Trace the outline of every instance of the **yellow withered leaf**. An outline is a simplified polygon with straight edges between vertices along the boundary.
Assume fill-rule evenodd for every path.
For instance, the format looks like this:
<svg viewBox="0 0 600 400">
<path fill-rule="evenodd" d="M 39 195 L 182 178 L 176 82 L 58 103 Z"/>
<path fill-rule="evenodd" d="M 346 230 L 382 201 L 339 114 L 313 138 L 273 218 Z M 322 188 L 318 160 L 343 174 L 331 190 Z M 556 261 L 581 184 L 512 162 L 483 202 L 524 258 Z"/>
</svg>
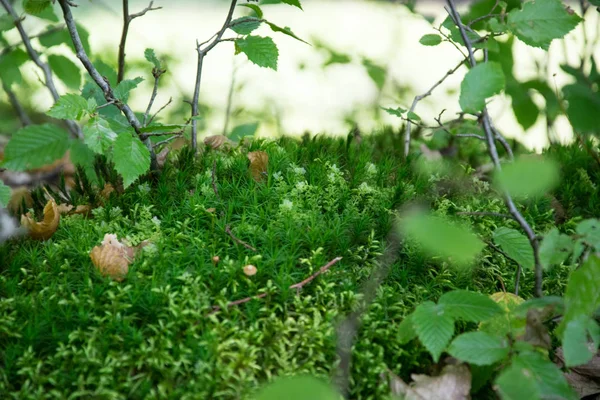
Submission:
<svg viewBox="0 0 600 400">
<path fill-rule="evenodd" d="M 52 198 L 44 208 L 43 213 L 44 217 L 41 222 L 36 222 L 29 213 L 21 216 L 21 225 L 26 228 L 29 232 L 30 237 L 37 240 L 47 240 L 55 233 L 58 227 L 60 219 L 60 214 L 56 203 Z"/>
<path fill-rule="evenodd" d="M 268 165 L 268 154 L 263 151 L 253 151 L 255 152 L 250 152 L 246 155 L 250 161 L 250 166 L 249 168 L 253 178 L 255 181 L 260 182 L 266 177 Z"/>
<path fill-rule="evenodd" d="M 105 234 L 102 244 L 103 245 L 94 247 L 90 253 L 90 257 L 93 263 L 103 276 L 109 276 L 118 281 L 122 281 L 127 274 L 129 265 L 132 261 L 132 258 L 128 257 L 128 247 L 118 241 L 117 236 L 113 234 Z"/>
<path fill-rule="evenodd" d="M 223 135 L 213 135 L 205 138 L 204 141 L 205 144 L 213 149 L 227 149 L 231 148 L 234 144 L 230 139 Z"/>
</svg>

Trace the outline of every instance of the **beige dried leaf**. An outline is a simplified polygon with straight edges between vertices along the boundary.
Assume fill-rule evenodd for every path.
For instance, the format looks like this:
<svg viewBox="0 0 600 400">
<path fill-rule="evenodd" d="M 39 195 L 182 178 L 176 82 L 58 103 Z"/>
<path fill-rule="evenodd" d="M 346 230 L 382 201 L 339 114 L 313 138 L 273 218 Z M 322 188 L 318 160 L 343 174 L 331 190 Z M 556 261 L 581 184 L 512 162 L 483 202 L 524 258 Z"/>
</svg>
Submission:
<svg viewBox="0 0 600 400">
<path fill-rule="evenodd" d="M 106 200 L 108 200 L 110 196 L 111 193 L 115 191 L 115 189 L 112 184 L 108 183 L 106 183 L 104 187 L 100 193 L 99 192 L 100 197 Z"/>
<path fill-rule="evenodd" d="M 235 144 L 230 139 L 223 135 L 213 135 L 205 138 L 204 141 L 205 144 L 213 149 L 229 149 Z"/>
<path fill-rule="evenodd" d="M 26 228 L 29 232 L 30 237 L 37 240 L 47 240 L 55 233 L 58 228 L 60 217 L 58 207 L 54 199 L 50 199 L 44 208 L 43 213 L 44 217 L 41 222 L 36 222 L 32 216 L 28 213 L 21 216 L 21 225 Z"/>
<path fill-rule="evenodd" d="M 399 377 L 389 371 L 388 376 L 390 380 L 390 387 L 394 395 L 404 396 L 404 400 L 422 400 L 426 399 L 447 400 L 469 400 L 471 387 L 471 374 L 467 365 L 463 364 L 457 365 L 448 365 L 443 368 L 440 375 L 433 377 L 425 375 L 412 375 L 413 382 L 408 385 Z"/>
<path fill-rule="evenodd" d="M 166 147 L 162 149 L 156 156 L 157 163 L 159 168 L 163 168 L 165 163 L 167 159 L 167 157 L 171 149 L 170 147 Z"/>
<path fill-rule="evenodd" d="M 101 246 L 95 246 L 90 253 L 90 257 L 93 263 L 102 275 L 110 277 L 118 281 L 122 281 L 128 273 L 128 268 L 133 259 L 134 252 L 131 247 L 126 246 L 118 240 L 117 236 L 113 234 L 105 234 Z"/>
<path fill-rule="evenodd" d="M 66 215 L 70 213 L 73 209 L 73 205 L 70 205 L 62 203 L 57 206 L 57 208 L 58 210 L 61 215 Z"/>
<path fill-rule="evenodd" d="M 243 270 L 246 276 L 252 276 L 256 274 L 257 272 L 257 268 L 253 265 L 247 265 L 243 267 Z"/>
<path fill-rule="evenodd" d="M 255 152 L 250 152 L 246 155 L 250 161 L 250 166 L 249 168 L 253 178 L 255 181 L 259 182 L 263 180 L 267 173 L 268 163 L 269 158 L 267 153 L 263 151 L 253 151 Z"/>
</svg>

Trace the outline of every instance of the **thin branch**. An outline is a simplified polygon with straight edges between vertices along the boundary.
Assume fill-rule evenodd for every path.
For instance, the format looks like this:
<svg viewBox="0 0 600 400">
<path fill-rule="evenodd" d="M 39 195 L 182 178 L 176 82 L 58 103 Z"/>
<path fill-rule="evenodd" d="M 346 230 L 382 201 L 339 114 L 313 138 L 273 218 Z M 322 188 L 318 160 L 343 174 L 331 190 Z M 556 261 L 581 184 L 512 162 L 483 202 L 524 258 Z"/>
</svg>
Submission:
<svg viewBox="0 0 600 400">
<path fill-rule="evenodd" d="M 34 35 L 30 35 L 29 38 L 31 40 L 37 38 L 43 37 L 50 34 L 63 30 L 65 27 L 64 23 L 60 25 L 54 26 L 39 33 Z M 0 56 L 4 55 L 16 48 L 24 44 L 24 43 L 25 42 L 21 41 L 20 42 L 4 47 L 0 53 Z"/>
<path fill-rule="evenodd" d="M 456 215 L 462 215 L 483 216 L 493 216 L 501 218 L 514 219 L 512 215 L 508 214 L 492 212 L 457 212 Z"/>
<path fill-rule="evenodd" d="M 258 252 L 258 250 L 252 246 L 248 244 L 234 236 L 231 230 L 230 225 L 226 225 L 225 230 L 226 233 L 237 243 L 245 247 L 250 250 L 255 251 L 253 252 Z"/>
<path fill-rule="evenodd" d="M 142 134 L 140 131 L 141 127 L 140 123 L 134 113 L 128 105 L 116 98 L 110 84 L 101 75 L 90 60 L 83 47 L 73 16 L 70 8 L 70 4 L 69 0 L 58 0 L 63 12 L 64 18 L 71 38 L 76 51 L 76 55 L 94 81 L 101 89 L 107 102 L 113 102 L 118 109 L 124 114 L 129 123 L 134 129 L 139 138 Z M 158 171 L 158 166 L 155 153 L 150 139 L 148 137 L 143 141 L 150 153 L 151 159 L 151 171 Z"/>
<path fill-rule="evenodd" d="M 520 276 L 522 271 L 522 267 L 520 263 L 513 258 L 511 257 L 505 252 L 497 246 L 490 242 L 486 242 L 487 245 L 497 252 L 502 255 L 506 258 L 512 261 L 517 265 L 517 269 L 515 279 L 515 295 L 518 295 L 519 291 L 520 280 Z M 505 292 L 505 287 L 504 290 Z"/>
<path fill-rule="evenodd" d="M 503 195 L 504 201 L 510 213 L 519 224 L 526 235 L 534 252 L 535 268 L 535 296 L 539 297 L 543 296 L 542 286 L 543 270 L 539 255 L 539 245 L 537 237 L 535 233 L 529 224 L 517 208 L 512 198 L 507 191 Z M 496 136 L 486 107 L 483 108 L 481 120 L 486 138 L 488 150 L 496 170 L 501 170 L 501 165 L 500 160 L 495 143 Z M 446 0 L 447 4 L 446 8 L 451 17 L 459 29 L 463 41 L 468 52 L 471 67 L 476 66 L 476 61 L 474 55 L 472 44 L 467 35 L 459 14 L 456 7 L 454 0 Z"/>
<path fill-rule="evenodd" d="M 125 67 L 125 51 L 126 43 L 129 27 L 131 21 L 146 14 L 149 11 L 157 10 L 163 7 L 153 7 L 153 1 L 151 1 L 149 5 L 145 9 L 138 13 L 133 14 L 129 14 L 129 7 L 128 0 L 122 0 L 123 10 L 123 26 L 121 38 L 119 46 L 118 61 L 118 72 L 117 83 L 119 83 L 124 79 Z"/>
<path fill-rule="evenodd" d="M 2 82 L 3 89 L 6 93 L 13 108 L 17 114 L 22 126 L 24 127 L 33 124 L 27 113 L 10 87 L 4 82 Z"/>
<path fill-rule="evenodd" d="M 16 13 L 11 3 L 7 0 L 0 0 L 0 2 L 7 12 L 13 19 L 15 25 L 19 33 L 26 50 L 30 58 L 43 73 L 45 80 L 44 84 L 50 92 L 54 102 L 57 102 L 60 96 L 59 95 L 54 82 L 52 72 L 48 64 L 44 63 L 40 58 L 38 53 L 32 46 L 31 41 L 22 24 L 22 21 Z M 81 138 L 83 137 L 82 132 L 78 124 L 70 120 L 66 120 L 67 125 L 71 133 L 76 137 Z"/>
<path fill-rule="evenodd" d="M 162 141 L 158 142 L 154 144 L 153 145 L 154 148 L 157 148 L 163 145 L 167 144 L 172 141 L 183 136 L 182 134 L 177 134 L 179 135 L 174 135 Z"/>
<path fill-rule="evenodd" d="M 445 75 L 438 81 L 426 92 L 422 94 L 415 97 L 412 103 L 411 107 L 409 111 L 414 112 L 419 101 L 420 101 L 432 94 L 433 90 L 443 83 L 447 78 L 453 74 L 465 63 L 466 59 L 465 58 L 451 70 L 447 71 Z M 407 158 L 410 150 L 411 132 L 411 128 L 412 122 L 409 120 L 407 120 L 405 132 L 404 149 L 404 158 Z"/>
<path fill-rule="evenodd" d="M 307 278 L 302 281 L 292 285 L 287 289 L 296 289 L 299 293 L 299 290 L 312 281 L 317 277 L 321 275 L 330 269 L 334 265 L 340 261 L 343 257 L 336 257 L 323 266 L 316 272 Z M 254 299 L 260 299 L 266 297 L 268 293 L 262 293 L 255 296 L 248 297 L 238 300 L 227 303 L 227 304 L 224 308 L 228 308 L 246 303 Z M 209 315 L 221 310 L 221 306 L 213 306 L 213 310 L 209 314 Z"/>
<path fill-rule="evenodd" d="M 455 137 L 464 138 L 474 138 L 484 141 L 487 139 L 483 136 L 478 134 L 464 133 L 466 134 L 458 134 L 454 135 Z"/>
<path fill-rule="evenodd" d="M 160 112 L 164 110 L 172 101 L 172 97 L 170 97 L 167 103 L 166 103 L 152 116 L 148 122 L 148 125 L 152 123 L 152 122 Z"/>
<path fill-rule="evenodd" d="M 147 120 L 152 107 L 154 102 L 157 95 L 160 76 L 166 72 L 166 69 L 153 68 L 152 73 L 154 80 L 154 84 L 153 89 L 149 103 L 145 112 L 142 124 L 144 126 L 146 126 Z"/>
<path fill-rule="evenodd" d="M 197 44 L 196 50 L 198 54 L 197 63 L 197 70 L 192 105 L 192 118 L 196 116 L 198 115 L 199 103 L 199 96 L 200 92 L 203 63 L 204 58 L 208 53 L 211 50 L 218 44 L 229 25 L 232 19 L 237 2 L 237 0 L 232 0 L 230 6 L 226 19 L 221 29 L 206 42 L 207 46 L 203 49 L 201 44 Z M 192 138 L 192 147 L 195 152 L 197 149 L 197 119 L 192 119 L 192 130 L 191 134 Z"/>
</svg>

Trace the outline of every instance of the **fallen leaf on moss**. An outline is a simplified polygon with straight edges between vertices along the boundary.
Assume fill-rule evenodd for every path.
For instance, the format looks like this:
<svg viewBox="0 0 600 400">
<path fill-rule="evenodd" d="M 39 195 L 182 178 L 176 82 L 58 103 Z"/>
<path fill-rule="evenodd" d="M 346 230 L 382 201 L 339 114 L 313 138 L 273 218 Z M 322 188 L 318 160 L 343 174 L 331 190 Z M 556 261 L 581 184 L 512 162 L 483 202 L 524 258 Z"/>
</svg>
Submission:
<svg viewBox="0 0 600 400">
<path fill-rule="evenodd" d="M 108 183 L 106 183 L 104 187 L 100 193 L 99 192 L 100 197 L 106 200 L 108 200 L 110 196 L 111 193 L 115 191 L 115 189 L 112 184 Z"/>
<path fill-rule="evenodd" d="M 466 400 L 470 399 L 471 382 L 471 374 L 469 368 L 464 364 L 457 365 L 448 365 L 443 368 L 441 374 L 435 377 L 424 375 L 411 375 L 413 382 L 407 385 L 401 378 L 389 371 L 388 372 L 388 377 L 392 394 L 400 396 L 406 400 L 422 400 L 426 399 L 447 400 Z"/>
<path fill-rule="evenodd" d="M 250 161 L 250 166 L 249 168 L 253 178 L 255 181 L 259 182 L 263 180 L 267 173 L 268 163 L 268 154 L 263 151 L 253 151 L 255 152 L 250 152 L 246 155 Z"/>
<path fill-rule="evenodd" d="M 597 352 L 589 362 L 585 364 L 569 368 L 568 372 L 564 373 L 565 376 L 570 385 L 575 389 L 580 398 L 589 398 L 587 396 L 600 395 L 600 352 Z M 564 355 L 563 348 L 559 347 L 556 351 L 556 364 L 561 368 L 565 367 L 564 360 Z"/>
<path fill-rule="evenodd" d="M 231 148 L 234 144 L 230 139 L 223 135 L 213 135 L 205 138 L 204 141 L 205 144 L 213 149 L 227 149 Z"/>
<path fill-rule="evenodd" d="M 60 214 L 56 203 L 52 198 L 44 208 L 43 213 L 44 217 L 41 222 L 36 222 L 29 213 L 21 216 L 21 225 L 26 228 L 29 232 L 30 237 L 37 240 L 47 240 L 55 233 L 58 227 L 60 219 Z"/>
<path fill-rule="evenodd" d="M 70 213 L 73 209 L 73 205 L 69 205 L 62 203 L 57 206 L 57 208 L 58 210 L 61 215 L 66 215 Z"/>
<path fill-rule="evenodd" d="M 105 234 L 101 246 L 94 247 L 90 253 L 90 257 L 93 263 L 102 275 L 110 277 L 118 281 L 122 281 L 128 273 L 128 268 L 135 255 L 136 251 L 120 242 L 115 234 Z"/>
<path fill-rule="evenodd" d="M 57 206 L 58 210 L 61 215 L 72 215 L 77 214 L 85 216 L 89 216 L 91 212 L 91 206 L 89 205 L 79 205 L 76 207 L 72 206 L 74 205 L 64 204 L 64 203 Z"/>
<path fill-rule="evenodd" d="M 157 163 L 159 168 L 163 168 L 166 161 L 169 153 L 171 149 L 170 147 L 164 147 L 156 156 Z"/>
</svg>

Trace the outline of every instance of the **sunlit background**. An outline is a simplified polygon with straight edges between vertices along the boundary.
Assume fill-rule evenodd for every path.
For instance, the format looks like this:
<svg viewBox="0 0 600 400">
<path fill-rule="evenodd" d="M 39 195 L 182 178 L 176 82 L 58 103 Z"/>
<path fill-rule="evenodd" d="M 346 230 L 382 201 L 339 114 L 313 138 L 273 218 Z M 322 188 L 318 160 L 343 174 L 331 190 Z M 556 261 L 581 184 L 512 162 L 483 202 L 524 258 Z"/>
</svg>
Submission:
<svg viewBox="0 0 600 400">
<path fill-rule="evenodd" d="M 409 107 L 414 96 L 424 92 L 462 59 L 452 44 L 444 43 L 436 47 L 426 47 L 418 43 L 422 35 L 435 32 L 423 16 L 411 13 L 405 6 L 391 2 L 302 0 L 304 11 L 287 5 L 264 5 L 265 18 L 281 26 L 288 26 L 311 46 L 261 27 L 255 34 L 272 36 L 279 48 L 278 71 L 256 67 L 242 55 L 235 56 L 232 42 L 220 43 L 205 59 L 200 101 L 206 106 L 206 118 L 201 135 L 227 133 L 237 125 L 259 123 L 257 134 L 263 136 L 314 134 L 346 135 L 355 120 L 363 132 L 378 129 L 387 124 L 399 127 L 401 120 L 380 112 L 379 107 Z M 209 39 L 222 26 L 229 5 L 228 1 L 158 1 L 153 5 L 164 7 L 132 21 L 127 42 L 127 57 L 134 65 L 126 71 L 126 77 L 143 76 L 145 80 L 134 93 L 130 102 L 137 111 L 145 109 L 152 87 L 151 66 L 143 60 L 144 49 L 150 47 L 167 60 L 168 73 L 164 78 L 155 104 L 157 108 L 173 98 L 164 118 L 179 118 L 192 96 L 196 71 L 195 42 Z M 583 46 L 583 28 L 587 30 L 588 39 L 596 37 L 600 28 L 599 13 L 589 13 L 586 22 L 561 41 L 554 41 L 548 53 L 517 43 L 515 52 L 516 78 L 530 78 L 539 74 L 535 64 L 547 66 L 546 78 L 560 87 L 570 79 L 559 67 L 566 61 L 577 66 Z M 92 52 L 106 62 L 115 64 L 122 23 L 121 1 L 113 0 L 81 1 L 74 13 L 76 19 L 89 30 Z M 498 95 L 490 105 L 491 115 L 506 137 L 517 137 L 529 147 L 539 149 L 549 143 L 546 122 L 541 114 L 534 126 L 525 133 L 514 118 L 509 99 Z M 428 125 L 435 125 L 434 118 L 445 108 L 444 117 L 451 118 L 459 109 L 457 88 L 466 71 L 464 67 L 434 91 L 433 95 L 420 103 L 416 111 Z M 438 26 L 446 16 L 442 1 L 419 1 L 417 9 L 421 14 L 435 18 Z M 51 97 L 38 83 L 25 94 L 42 111 L 51 106 Z M 572 136 L 567 122 L 559 118 L 552 133 L 555 139 L 568 141 Z M 379 88 L 364 66 L 365 62 L 382 67 L 386 77 Z M 25 24 L 31 35 L 41 31 L 48 23 L 28 16 Z M 325 65 L 332 54 L 323 47 L 351 57 L 350 63 Z M 40 74 L 32 63 L 27 63 L 23 72 L 34 82 Z M 138 12 L 147 6 L 149 2 L 132 0 L 129 12 Z M 231 99 L 229 124 L 225 130 L 228 100 Z M 247 9 L 238 6 L 236 16 L 246 15 Z M 69 54 L 65 45 L 51 51 Z M 543 97 L 533 97 L 543 107 Z M 7 36 L 17 42 L 19 38 L 12 33 Z M 228 30 L 229 37 L 236 35 Z"/>
</svg>

